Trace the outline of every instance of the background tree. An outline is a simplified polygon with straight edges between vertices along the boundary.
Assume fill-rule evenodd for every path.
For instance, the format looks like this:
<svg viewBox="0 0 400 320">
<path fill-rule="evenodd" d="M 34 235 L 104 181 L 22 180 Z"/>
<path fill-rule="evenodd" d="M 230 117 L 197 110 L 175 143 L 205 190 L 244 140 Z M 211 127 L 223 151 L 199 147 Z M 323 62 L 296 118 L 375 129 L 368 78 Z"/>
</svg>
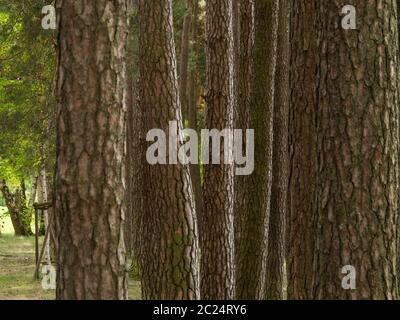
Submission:
<svg viewBox="0 0 400 320">
<path fill-rule="evenodd" d="M 59 247 L 57 273 L 57 299 L 126 299 L 125 248 L 123 234 L 125 208 L 124 195 L 125 177 L 123 176 L 125 168 L 125 117 L 126 113 L 125 88 L 125 67 L 124 63 L 127 26 L 126 0 L 113 1 L 104 0 L 85 3 L 85 10 L 81 10 L 80 2 L 58 1 L 59 19 L 59 57 L 58 82 L 56 202 L 58 241 Z"/>
<path fill-rule="evenodd" d="M 15 229 L 19 229 L 18 233 L 25 235 L 31 235 L 30 224 L 32 217 L 32 204 L 31 197 L 34 183 L 33 178 L 42 164 L 52 168 L 54 164 L 54 120 L 54 100 L 53 89 L 55 53 L 53 42 L 55 33 L 51 31 L 44 31 L 40 24 L 40 11 L 43 1 L 35 0 L 22 0 L 17 2 L 0 1 L 0 146 L 0 177 L 15 199 L 25 199 L 10 211 L 14 212 L 12 221 Z M 43 145 L 47 145 L 47 153 L 42 153 Z M 22 197 L 18 195 L 23 189 L 27 190 Z M 22 229 L 15 224 L 25 225 Z"/>
</svg>

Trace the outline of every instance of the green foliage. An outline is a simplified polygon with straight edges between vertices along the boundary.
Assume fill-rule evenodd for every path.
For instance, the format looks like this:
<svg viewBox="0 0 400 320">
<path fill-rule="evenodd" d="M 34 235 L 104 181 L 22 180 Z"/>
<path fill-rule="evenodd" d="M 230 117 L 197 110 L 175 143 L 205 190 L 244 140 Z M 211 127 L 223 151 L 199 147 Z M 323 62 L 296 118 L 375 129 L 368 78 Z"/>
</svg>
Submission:
<svg viewBox="0 0 400 320">
<path fill-rule="evenodd" d="M 53 89 L 55 65 L 54 32 L 45 31 L 41 27 L 41 9 L 46 3 L 40 0 L 30 0 L 10 1 L 0 0 L 0 140 L 0 177 L 15 185 L 22 178 L 31 175 L 43 161 L 53 162 L 54 146 L 54 100 Z"/>
</svg>

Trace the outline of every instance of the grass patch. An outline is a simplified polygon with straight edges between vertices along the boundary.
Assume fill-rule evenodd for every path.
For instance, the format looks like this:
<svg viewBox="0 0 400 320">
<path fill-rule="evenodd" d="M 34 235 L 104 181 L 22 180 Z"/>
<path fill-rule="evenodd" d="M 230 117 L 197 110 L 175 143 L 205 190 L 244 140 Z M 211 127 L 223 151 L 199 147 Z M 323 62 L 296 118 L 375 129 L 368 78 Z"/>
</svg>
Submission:
<svg viewBox="0 0 400 320">
<path fill-rule="evenodd" d="M 0 236 L 0 300 L 50 300 L 55 299 L 55 290 L 44 290 L 41 286 L 41 282 L 33 279 L 33 275 L 35 267 L 34 237 L 16 237 L 12 234 L 13 230 L 11 225 L 11 232 L 4 232 Z M 140 299 L 140 282 L 130 279 L 129 284 L 129 299 Z"/>
</svg>

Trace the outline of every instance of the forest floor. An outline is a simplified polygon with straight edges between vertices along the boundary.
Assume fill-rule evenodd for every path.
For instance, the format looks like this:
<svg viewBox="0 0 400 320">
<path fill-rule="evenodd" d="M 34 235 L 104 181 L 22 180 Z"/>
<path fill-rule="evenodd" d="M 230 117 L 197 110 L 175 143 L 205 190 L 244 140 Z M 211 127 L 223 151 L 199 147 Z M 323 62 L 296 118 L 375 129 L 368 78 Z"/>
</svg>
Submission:
<svg viewBox="0 0 400 320">
<path fill-rule="evenodd" d="M 50 300 L 55 299 L 55 290 L 44 290 L 41 285 L 41 281 L 34 280 L 33 277 L 35 266 L 34 241 L 34 237 L 14 237 L 11 222 L 4 218 L 0 223 L 1 230 L 0 239 L 0 300 Z M 129 299 L 140 299 L 140 287 L 139 282 L 129 279 Z M 0 215 L 2 210 L 0 206 Z M 39 240 L 42 242 L 43 238 Z"/>
</svg>

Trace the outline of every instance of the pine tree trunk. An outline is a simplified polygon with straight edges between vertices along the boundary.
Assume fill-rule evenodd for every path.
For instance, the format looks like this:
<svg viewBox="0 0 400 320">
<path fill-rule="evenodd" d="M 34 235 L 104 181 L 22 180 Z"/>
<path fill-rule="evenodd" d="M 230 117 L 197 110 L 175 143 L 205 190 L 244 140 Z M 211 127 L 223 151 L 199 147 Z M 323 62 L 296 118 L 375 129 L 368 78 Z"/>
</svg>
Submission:
<svg viewBox="0 0 400 320">
<path fill-rule="evenodd" d="M 265 289 L 267 252 L 268 246 L 268 230 L 272 177 L 272 158 L 274 99 L 274 79 L 276 59 L 279 1 L 255 0 L 255 30 L 253 63 L 252 96 L 250 107 L 250 127 L 255 130 L 254 148 L 255 152 L 255 171 L 248 177 L 246 185 L 246 213 L 240 233 L 240 241 L 237 271 L 237 298 L 253 300 L 258 299 L 265 299 Z"/>
<path fill-rule="evenodd" d="M 316 77 L 319 52 L 316 47 L 316 32 L 320 28 L 316 20 L 316 2 L 321 0 L 296 0 L 292 2 L 291 41 L 291 102 L 289 126 L 290 130 L 289 142 L 291 162 L 289 192 L 289 202 L 290 208 L 288 212 L 287 227 L 287 253 L 286 257 L 288 281 L 288 299 L 304 300 L 312 298 L 312 280 L 313 260 L 315 241 L 315 219 L 317 215 L 315 201 L 317 165 L 316 139 L 317 135 L 315 124 L 316 106 Z"/>
<path fill-rule="evenodd" d="M 180 70 L 179 81 L 180 98 L 183 117 L 184 121 L 188 119 L 188 75 L 189 60 L 190 40 L 190 35 L 191 27 L 193 16 L 193 0 L 186 0 L 186 13 L 184 19 L 182 31 L 181 48 Z"/>
<path fill-rule="evenodd" d="M 267 264 L 266 295 L 268 300 L 281 300 L 284 298 L 285 256 L 285 240 L 288 190 L 289 164 L 288 132 L 290 91 L 289 76 L 290 52 L 290 1 L 281 0 L 279 3 L 279 20 L 278 39 L 277 66 L 275 82 L 275 96 L 274 117 L 273 132 L 274 130 L 273 153 L 272 177 L 271 208 L 269 224 L 269 235 Z"/>
<path fill-rule="evenodd" d="M 314 279 L 315 299 L 397 299 L 396 244 L 398 213 L 398 174 L 399 164 L 398 145 L 399 113 L 398 74 L 399 70 L 397 52 L 398 43 L 396 6 L 394 1 L 385 0 L 378 3 L 360 0 L 352 1 L 357 10 L 357 30 L 345 30 L 337 23 L 341 5 L 340 1 L 317 2 L 318 20 L 320 24 L 319 38 L 318 105 L 316 117 L 318 165 L 316 201 L 318 214 L 317 228 L 316 261 Z M 342 286 L 342 268 L 349 265 L 356 269 L 356 290 L 345 290 Z"/>
<path fill-rule="evenodd" d="M 56 204 L 58 238 L 57 299 L 65 300 L 72 299 L 104 299 L 111 300 L 127 298 L 125 262 L 125 249 L 123 233 L 125 214 L 125 118 L 126 112 L 125 91 L 125 67 L 124 62 L 127 27 L 126 0 L 99 0 L 82 3 L 78 1 L 57 1 L 59 13 L 59 58 L 58 83 L 57 140 Z"/>
<path fill-rule="evenodd" d="M 197 221 L 191 180 L 188 166 L 179 164 L 173 165 L 165 165 L 161 164 L 153 165 L 145 163 L 144 173 L 146 180 L 144 188 L 145 196 L 145 210 L 142 223 L 143 235 L 142 241 L 143 249 L 143 256 L 141 260 L 142 289 L 143 299 L 199 299 L 199 255 Z M 180 130 L 184 129 L 179 98 L 176 59 L 173 31 L 172 6 L 172 0 L 139 0 L 139 45 L 140 87 L 139 98 L 140 108 L 144 113 L 145 133 L 154 128 L 167 131 L 167 141 L 170 136 L 168 126 L 170 121 L 176 121 Z M 183 143 L 182 139 L 178 140 L 178 149 Z"/>
<path fill-rule="evenodd" d="M 238 7 L 239 12 L 238 21 L 239 26 L 237 28 L 241 34 L 237 38 L 237 46 L 236 51 L 238 56 L 236 64 L 237 74 L 236 78 L 237 94 L 237 103 L 235 107 L 235 129 L 245 130 L 250 129 L 250 114 L 251 90 L 254 41 L 254 0 L 241 1 Z M 247 195 L 246 184 L 249 176 L 235 176 L 235 203 L 234 207 L 235 221 L 235 264 L 238 265 L 240 256 L 241 235 L 248 210 L 246 205 Z M 242 146 L 246 147 L 245 140 Z M 239 285 L 237 281 L 236 286 Z"/>
<path fill-rule="evenodd" d="M 204 165 L 204 183 L 203 187 L 204 207 L 200 220 L 202 260 L 201 265 L 201 290 L 203 299 L 234 299 L 234 250 L 233 189 L 234 170 L 233 165 L 224 164 L 223 156 L 221 156 L 221 165 L 215 164 Z M 207 62 L 207 89 L 206 100 L 207 104 L 206 127 L 210 130 L 214 129 L 221 130 L 233 128 L 234 97 L 233 92 L 233 55 L 232 0 L 208 0 L 206 4 L 207 18 L 206 32 L 207 36 L 206 58 Z M 227 146 L 226 141 L 221 144 L 221 155 Z"/>
<path fill-rule="evenodd" d="M 197 66 L 192 66 L 190 70 L 189 76 L 188 91 L 189 95 L 188 100 L 189 106 L 188 104 L 189 111 L 188 109 L 189 128 L 196 130 L 199 134 L 200 130 L 198 123 L 198 115 L 197 117 L 198 109 L 198 73 Z M 195 197 L 195 203 L 197 216 L 200 216 L 203 209 L 203 202 L 202 187 L 200 171 L 200 164 L 190 164 L 190 172 L 192 180 L 194 193 Z M 198 36 L 199 26 L 199 0 L 193 0 L 193 11 L 191 31 L 191 38 L 193 43 L 191 51 L 197 53 L 200 40 Z M 200 147 L 199 149 L 199 155 L 200 153 Z"/>
</svg>

